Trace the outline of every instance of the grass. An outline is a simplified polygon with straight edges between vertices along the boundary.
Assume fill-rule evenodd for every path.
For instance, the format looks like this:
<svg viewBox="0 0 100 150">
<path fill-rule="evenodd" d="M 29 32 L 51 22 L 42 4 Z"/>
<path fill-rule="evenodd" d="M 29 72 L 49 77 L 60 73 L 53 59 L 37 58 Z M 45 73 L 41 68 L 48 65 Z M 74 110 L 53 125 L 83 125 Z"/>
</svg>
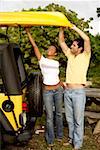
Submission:
<svg viewBox="0 0 100 150">
<path fill-rule="evenodd" d="M 92 133 L 92 127 L 88 124 L 86 122 L 85 127 L 85 132 L 83 146 L 81 149 L 82 150 L 100 150 L 100 143 L 98 143 Z M 44 136 L 44 133 L 39 133 L 41 134 L 36 135 L 38 134 L 33 134 L 33 136 L 31 140 L 29 141 L 28 145 L 24 147 L 24 150 L 28 150 L 29 146 L 30 148 L 30 150 L 47 150 L 47 147 Z M 62 145 L 62 143 L 57 141 L 55 138 L 53 150 L 72 150 L 72 146 L 71 145 L 66 147 Z M 64 132 L 63 142 L 66 142 L 67 141 L 68 133 L 68 129 L 65 123 Z M 39 122 L 35 125 L 39 126 L 38 125 L 40 122 L 41 124 L 40 119 L 36 121 Z M 42 126 L 44 122 L 45 121 L 43 121 Z M 44 119 L 44 116 L 43 117 Z"/>
</svg>

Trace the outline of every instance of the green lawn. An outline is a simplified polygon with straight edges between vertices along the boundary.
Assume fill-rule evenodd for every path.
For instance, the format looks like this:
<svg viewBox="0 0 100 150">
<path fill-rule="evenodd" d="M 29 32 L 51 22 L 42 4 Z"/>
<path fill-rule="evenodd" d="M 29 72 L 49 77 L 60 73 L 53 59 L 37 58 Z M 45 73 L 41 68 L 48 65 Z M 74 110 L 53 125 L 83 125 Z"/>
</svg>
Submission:
<svg viewBox="0 0 100 150">
<path fill-rule="evenodd" d="M 85 126 L 85 132 L 83 146 L 81 149 L 82 150 L 100 150 L 100 143 L 98 143 L 92 133 L 92 128 L 86 121 Z M 28 147 L 30 147 L 30 150 L 46 150 L 47 144 L 46 146 L 44 135 L 44 133 L 41 133 L 37 135 L 35 134 L 34 133 L 32 138 L 28 144 L 25 148 L 25 150 L 27 150 Z M 64 147 L 61 142 L 58 142 L 55 138 L 54 146 L 53 150 L 72 150 L 72 146 L 70 146 Z M 63 142 L 66 142 L 67 140 L 68 134 L 68 130 L 67 126 L 65 127 L 64 128 L 64 135 Z M 42 119 L 37 120 L 38 124 L 37 122 L 38 125 L 39 123 L 41 120 Z M 66 125 L 66 124 L 67 123 L 63 124 Z"/>
</svg>

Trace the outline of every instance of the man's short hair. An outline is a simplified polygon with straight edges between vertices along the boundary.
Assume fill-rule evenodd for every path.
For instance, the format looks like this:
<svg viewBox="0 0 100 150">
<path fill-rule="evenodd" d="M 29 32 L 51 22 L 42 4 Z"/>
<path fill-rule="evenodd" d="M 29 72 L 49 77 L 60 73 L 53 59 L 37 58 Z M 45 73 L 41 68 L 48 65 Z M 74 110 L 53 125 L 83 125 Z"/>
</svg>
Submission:
<svg viewBox="0 0 100 150">
<path fill-rule="evenodd" d="M 84 40 L 82 38 L 78 38 L 73 41 L 76 41 L 79 48 L 82 47 L 82 49 L 81 54 L 84 50 Z"/>
</svg>

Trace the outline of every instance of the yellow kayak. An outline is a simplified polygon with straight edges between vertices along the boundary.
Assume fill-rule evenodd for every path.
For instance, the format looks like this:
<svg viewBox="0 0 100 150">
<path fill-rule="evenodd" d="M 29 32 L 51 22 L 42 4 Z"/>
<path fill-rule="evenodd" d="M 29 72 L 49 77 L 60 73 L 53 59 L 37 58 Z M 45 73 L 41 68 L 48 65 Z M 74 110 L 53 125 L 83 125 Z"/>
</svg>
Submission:
<svg viewBox="0 0 100 150">
<path fill-rule="evenodd" d="M 26 12 L 0 12 L 0 26 L 17 26 L 19 25 L 27 27 L 28 26 L 40 26 L 38 25 L 48 26 L 52 25 L 53 26 L 62 26 L 67 27 L 65 26 L 72 27 L 72 25 L 65 15 L 60 12 L 52 12 L 38 11 L 34 12 L 30 11 L 28 12 L 24 11 Z"/>
</svg>

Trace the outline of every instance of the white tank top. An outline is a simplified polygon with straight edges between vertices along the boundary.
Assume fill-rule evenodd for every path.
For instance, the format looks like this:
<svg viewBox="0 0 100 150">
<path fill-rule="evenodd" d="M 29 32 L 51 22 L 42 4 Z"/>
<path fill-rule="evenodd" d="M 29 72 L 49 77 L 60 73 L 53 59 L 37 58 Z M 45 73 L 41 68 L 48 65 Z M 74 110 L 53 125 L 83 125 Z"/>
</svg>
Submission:
<svg viewBox="0 0 100 150">
<path fill-rule="evenodd" d="M 59 62 L 55 60 L 46 58 L 42 56 L 39 62 L 40 67 L 43 77 L 43 83 L 46 85 L 54 85 L 58 84 L 60 80 L 59 79 Z"/>
</svg>

